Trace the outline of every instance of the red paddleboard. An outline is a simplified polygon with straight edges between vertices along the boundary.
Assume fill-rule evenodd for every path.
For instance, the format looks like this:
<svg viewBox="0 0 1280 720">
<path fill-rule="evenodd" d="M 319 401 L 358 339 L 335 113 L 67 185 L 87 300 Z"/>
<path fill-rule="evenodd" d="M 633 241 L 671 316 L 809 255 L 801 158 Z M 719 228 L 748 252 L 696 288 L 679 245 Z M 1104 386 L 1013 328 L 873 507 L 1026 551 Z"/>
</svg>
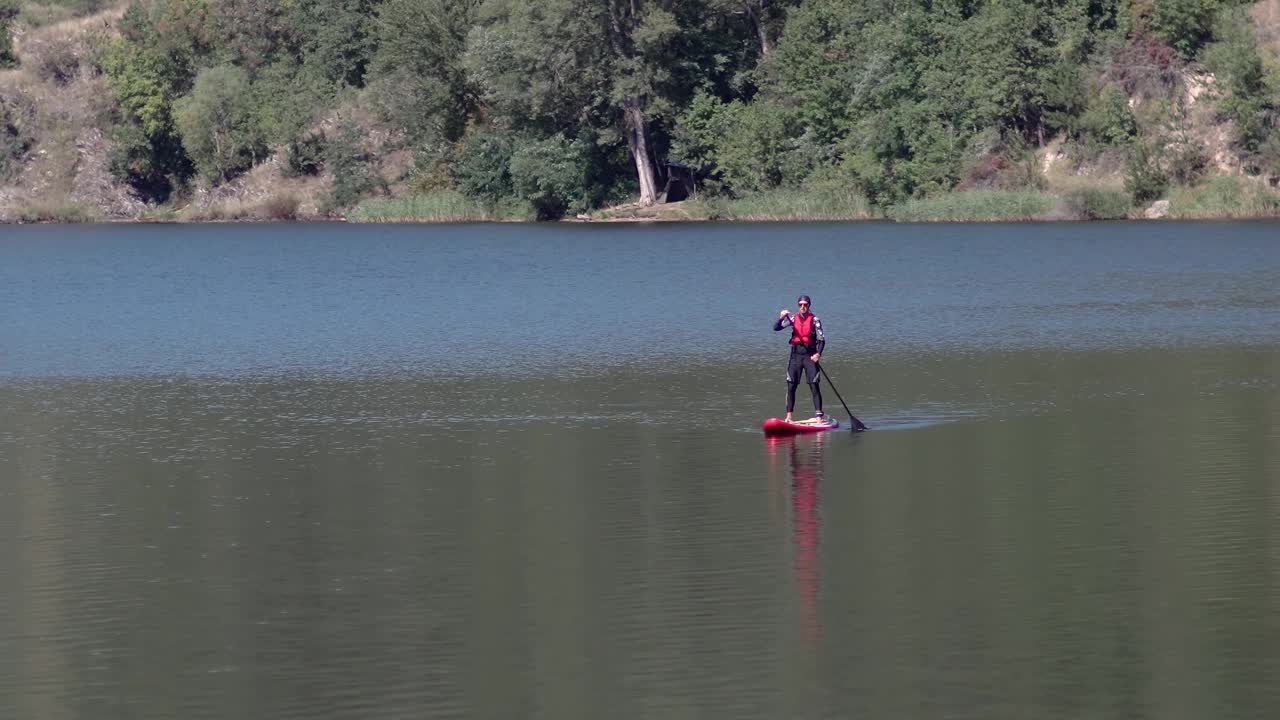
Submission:
<svg viewBox="0 0 1280 720">
<path fill-rule="evenodd" d="M 789 422 L 775 417 L 767 420 L 763 423 L 763 431 L 766 436 L 777 436 L 821 432 L 837 428 L 841 425 L 835 418 L 828 416 L 825 422 L 818 422 L 813 420 Z"/>
</svg>

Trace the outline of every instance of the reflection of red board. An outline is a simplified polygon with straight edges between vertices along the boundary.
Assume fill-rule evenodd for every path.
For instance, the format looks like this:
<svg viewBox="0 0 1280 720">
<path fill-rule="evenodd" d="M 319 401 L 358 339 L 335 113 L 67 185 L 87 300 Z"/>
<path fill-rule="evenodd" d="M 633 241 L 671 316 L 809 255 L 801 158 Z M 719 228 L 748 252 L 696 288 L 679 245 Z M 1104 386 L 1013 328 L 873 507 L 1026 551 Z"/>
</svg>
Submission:
<svg viewBox="0 0 1280 720">
<path fill-rule="evenodd" d="M 839 427 L 839 422 L 833 418 L 828 417 L 826 422 L 820 423 L 812 420 L 806 421 L 790 422 L 777 418 L 770 418 L 763 423 L 763 431 L 766 436 L 777 436 L 821 432 L 831 430 Z"/>
</svg>

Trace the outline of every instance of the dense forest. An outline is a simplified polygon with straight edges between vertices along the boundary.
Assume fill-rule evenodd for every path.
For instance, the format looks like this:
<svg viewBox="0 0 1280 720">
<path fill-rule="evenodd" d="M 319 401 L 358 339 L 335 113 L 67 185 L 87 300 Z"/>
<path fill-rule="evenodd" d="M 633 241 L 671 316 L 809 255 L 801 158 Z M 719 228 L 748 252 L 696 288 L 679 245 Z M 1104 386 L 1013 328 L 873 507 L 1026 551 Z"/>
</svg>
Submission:
<svg viewBox="0 0 1280 720">
<path fill-rule="evenodd" d="M 490 208 L 549 219 L 630 201 L 661 203 L 673 186 L 709 197 L 738 198 L 773 192 L 856 194 L 874 208 L 965 189 L 1035 190 L 1045 183 L 1036 155 L 1051 141 L 1071 164 L 1113 163 L 1131 201 L 1139 205 L 1212 175 L 1222 163 L 1195 134 L 1185 100 L 1197 76 L 1212 79 L 1213 121 L 1225 128 L 1235 174 L 1268 178 L 1280 174 L 1280 68 L 1249 6 L 1223 0 L 227 0 L 134 0 L 85 53 L 47 51 L 34 70 L 55 84 L 81 73 L 99 74 L 108 93 L 93 117 L 108 140 L 111 177 L 152 206 L 178 202 L 200 188 L 218 188 L 274 156 L 286 177 L 329 177 L 318 211 L 336 215 L 380 194 L 456 193 Z M 36 99 L 8 92 L 0 98 L 0 180 L 13 179 L 34 145 Z M 23 27 L 23 14 L 60 6 L 70 18 L 114 6 L 99 0 L 62 0 L 41 7 L 0 0 L 0 65 L 20 65 L 10 31 Z M 377 156 L 394 151 L 411 158 L 398 178 L 377 171 Z"/>
</svg>

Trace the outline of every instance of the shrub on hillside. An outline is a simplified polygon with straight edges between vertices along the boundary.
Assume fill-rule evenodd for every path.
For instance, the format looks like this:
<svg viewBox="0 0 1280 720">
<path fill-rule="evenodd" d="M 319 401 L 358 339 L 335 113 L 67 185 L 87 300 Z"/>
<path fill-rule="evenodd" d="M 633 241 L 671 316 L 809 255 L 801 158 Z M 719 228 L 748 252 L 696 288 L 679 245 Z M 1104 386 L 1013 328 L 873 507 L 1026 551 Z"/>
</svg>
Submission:
<svg viewBox="0 0 1280 720">
<path fill-rule="evenodd" d="M 571 211 L 578 212 L 586 209 L 587 182 L 585 151 L 579 144 L 567 140 L 558 134 L 545 140 L 524 145 L 513 153 L 510 162 L 510 174 L 516 197 L 529 203 L 534 207 L 539 219 L 556 219 Z"/>
<path fill-rule="evenodd" d="M 34 113 L 34 104 L 26 95 L 0 96 L 0 182 L 5 182 L 13 179 L 21 168 L 23 161 L 34 142 L 30 128 Z"/>
<path fill-rule="evenodd" d="M 277 193 L 266 198 L 261 204 L 259 209 L 261 218 L 269 220 L 290 221 L 296 219 L 300 205 L 300 199 L 293 193 Z"/>
<path fill-rule="evenodd" d="M 1206 65 L 1214 72 L 1221 97 L 1218 104 L 1219 112 L 1232 121 L 1234 142 L 1247 155 L 1255 154 L 1268 137 L 1277 131 L 1272 122 L 1280 103 L 1268 87 L 1267 73 L 1260 54 L 1251 17 L 1243 8 L 1229 8 L 1219 14 L 1213 30 L 1218 40 L 1209 46 L 1204 54 Z"/>
<path fill-rule="evenodd" d="M 1273 176 L 1280 176 L 1280 128 L 1276 128 L 1265 141 L 1260 144 L 1255 160 L 1258 172 Z"/>
<path fill-rule="evenodd" d="M 1134 34 L 1130 41 L 1113 52 L 1109 62 L 1102 75 L 1101 81 L 1118 83 L 1125 94 L 1146 99 L 1166 97 L 1176 92 L 1181 86 L 1181 71 L 1185 62 L 1174 49 L 1145 30 L 1139 29 Z"/>
<path fill-rule="evenodd" d="M 1183 142 L 1166 149 L 1169 178 L 1176 184 L 1186 186 L 1195 184 L 1203 177 L 1208 167 L 1209 159 L 1202 146 L 1194 142 Z"/>
<path fill-rule="evenodd" d="M 11 26 L 13 19 L 19 12 L 18 0 L 0 0 L 0 68 L 16 67 L 18 63 L 18 59 L 14 51 L 11 32 Z"/>
<path fill-rule="evenodd" d="M 1090 187 L 1082 187 L 1067 191 L 1062 198 L 1065 212 L 1072 217 L 1088 220 L 1103 220 L 1122 219 L 1127 217 L 1131 208 L 1130 198 L 1125 193 L 1110 189 Z"/>
<path fill-rule="evenodd" d="M 1043 189 L 1045 185 L 1044 175 L 1040 170 L 1034 153 L 1020 147 L 1005 147 L 981 156 L 974 161 L 954 190 L 960 192 L 981 189 L 993 189 L 1014 191 Z"/>
<path fill-rule="evenodd" d="M 290 141 L 286 146 L 285 159 L 283 174 L 288 177 L 296 177 L 304 175 L 318 175 L 323 168 L 327 142 L 326 137 L 322 130 L 312 133 L 307 133 Z"/>
<path fill-rule="evenodd" d="M 1150 26 L 1158 38 L 1175 49 L 1185 58 L 1191 58 L 1210 36 L 1214 15 L 1220 4 L 1219 0 L 1160 0 L 1152 3 Z"/>
<path fill-rule="evenodd" d="M 81 62 L 76 41 L 68 38 L 55 38 L 42 46 L 31 64 L 37 76 L 44 80 L 63 86 L 76 78 L 80 70 Z"/>
<path fill-rule="evenodd" d="M 1137 133 L 1137 126 L 1135 117 L 1129 106 L 1129 98 L 1121 87 L 1115 83 L 1108 83 L 1097 97 L 1093 99 L 1081 119 L 1080 126 L 1094 138 L 1108 145 L 1122 145 L 1131 142 Z"/>
<path fill-rule="evenodd" d="M 266 143 L 254 118 L 247 74 L 239 67 L 221 66 L 202 71 L 197 77 L 192 92 L 175 103 L 174 116 L 184 146 L 205 180 L 216 183 L 229 179 L 251 167 L 257 159 L 266 155 Z"/>
<path fill-rule="evenodd" d="M 325 163 L 333 177 L 333 189 L 319 201 L 322 214 L 331 214 L 354 206 L 359 200 L 385 185 L 384 181 L 371 168 L 372 158 L 363 145 L 364 132 L 355 123 L 346 123 L 341 126 L 327 145 L 325 153 Z"/>
<path fill-rule="evenodd" d="M 1159 164 L 1157 149 L 1146 143 L 1138 143 L 1133 148 L 1128 160 L 1125 182 L 1125 189 L 1133 198 L 1135 204 L 1143 204 L 1161 197 L 1168 188 L 1168 177 Z"/>
<path fill-rule="evenodd" d="M 515 138 L 509 134 L 496 132 L 484 132 L 470 138 L 462 149 L 454 169 L 457 177 L 458 187 L 465 195 L 491 205 L 514 195 L 510 169 L 511 158 L 515 150 Z"/>
<path fill-rule="evenodd" d="M 415 151 L 412 185 L 415 194 L 426 195 L 457 189 L 454 169 L 463 145 L 459 143 L 443 143 L 421 146 Z"/>
<path fill-rule="evenodd" d="M 190 163 L 178 139 L 169 133 L 161 133 L 150 137 L 138 124 L 126 122 L 112 128 L 109 167 L 111 173 L 117 180 L 126 183 L 144 197 L 162 203 L 167 201 L 172 193 L 190 176 Z M 183 168 L 181 173 L 171 173 L 170 168 Z"/>
</svg>

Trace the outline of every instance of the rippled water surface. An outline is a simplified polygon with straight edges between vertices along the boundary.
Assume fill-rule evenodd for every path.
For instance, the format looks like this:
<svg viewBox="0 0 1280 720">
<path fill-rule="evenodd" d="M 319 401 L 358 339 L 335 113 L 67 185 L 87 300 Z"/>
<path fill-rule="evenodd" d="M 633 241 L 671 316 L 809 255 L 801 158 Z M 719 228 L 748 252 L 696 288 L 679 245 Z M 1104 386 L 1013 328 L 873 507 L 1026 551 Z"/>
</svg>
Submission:
<svg viewBox="0 0 1280 720">
<path fill-rule="evenodd" d="M 1280 704 L 1280 226 L 1272 222 L 981 226 L 783 225 L 352 227 L 347 226 L 0 228 L 0 718 L 700 717 L 729 718 L 1277 718 Z M 785 338 L 768 328 L 799 291 L 810 294 L 831 338 L 824 362 L 845 401 L 874 431 L 767 442 L 758 423 L 782 411 Z M 845 413 L 828 386 L 827 409 Z"/>
</svg>

